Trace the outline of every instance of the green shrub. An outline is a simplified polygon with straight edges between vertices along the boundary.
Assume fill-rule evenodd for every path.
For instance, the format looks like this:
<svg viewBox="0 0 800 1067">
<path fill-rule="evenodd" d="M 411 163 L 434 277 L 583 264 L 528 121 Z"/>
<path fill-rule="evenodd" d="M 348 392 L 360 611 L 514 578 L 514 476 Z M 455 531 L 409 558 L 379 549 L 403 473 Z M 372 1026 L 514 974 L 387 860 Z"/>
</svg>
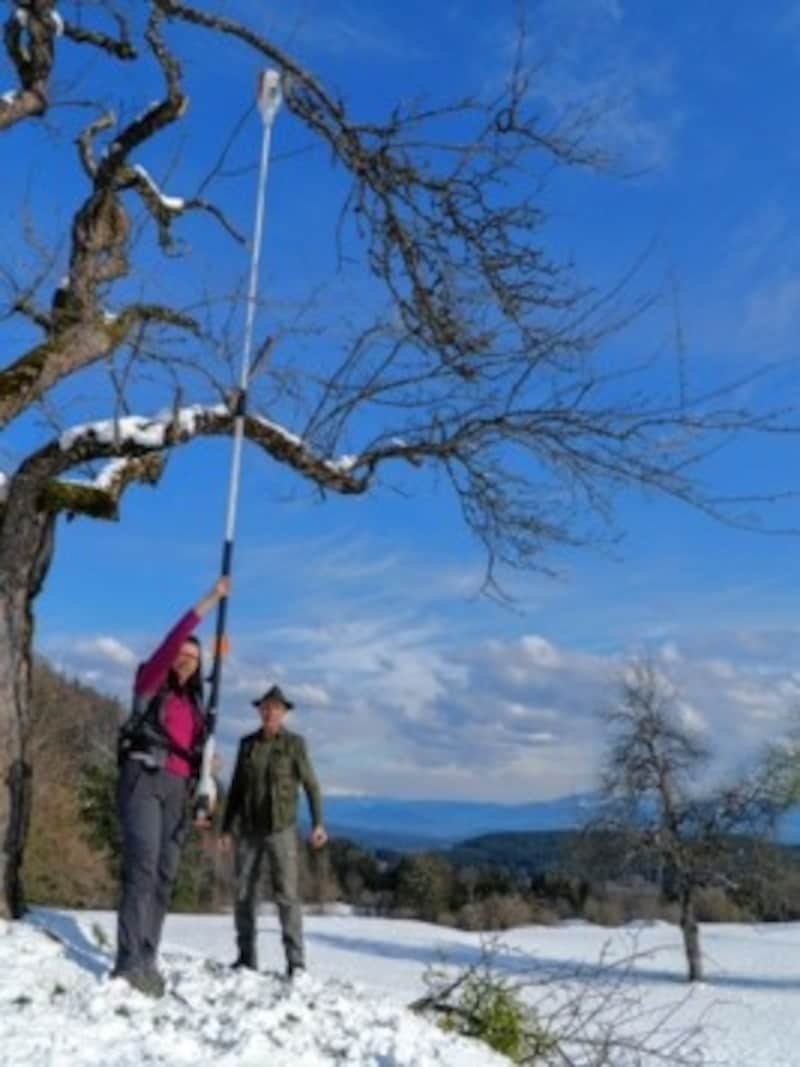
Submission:
<svg viewBox="0 0 800 1067">
<path fill-rule="evenodd" d="M 695 902 L 695 915 L 697 920 L 701 922 L 709 922 L 736 923 L 746 921 L 751 917 L 746 910 L 728 896 L 722 888 L 716 887 L 707 887 L 699 890 L 696 895 Z"/>
<path fill-rule="evenodd" d="M 617 898 L 600 898 L 590 895 L 587 899 L 584 906 L 584 916 L 587 921 L 594 924 L 604 926 L 619 926 L 624 924 L 626 920 L 624 908 L 621 901 Z"/>
<path fill-rule="evenodd" d="M 534 1064 L 557 1051 L 558 1037 L 544 1027 L 534 1009 L 524 1003 L 511 983 L 485 962 L 481 967 L 468 969 L 458 978 L 448 982 L 442 972 L 433 972 L 425 978 L 433 993 L 412 1006 L 426 1013 L 435 1012 L 443 1029 L 483 1042 L 515 1063 Z"/>
</svg>

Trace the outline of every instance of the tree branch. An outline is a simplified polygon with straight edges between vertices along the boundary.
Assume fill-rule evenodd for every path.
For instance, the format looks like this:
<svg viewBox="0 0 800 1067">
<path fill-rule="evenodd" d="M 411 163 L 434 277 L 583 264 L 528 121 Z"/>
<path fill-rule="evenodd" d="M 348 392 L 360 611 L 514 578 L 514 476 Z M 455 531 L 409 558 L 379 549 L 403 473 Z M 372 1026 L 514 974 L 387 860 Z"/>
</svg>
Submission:
<svg viewBox="0 0 800 1067">
<path fill-rule="evenodd" d="M 0 132 L 24 119 L 43 115 L 48 111 L 50 82 L 54 64 L 56 39 L 62 35 L 77 44 L 92 45 L 122 60 L 132 60 L 138 57 L 130 39 L 129 28 L 123 16 L 115 12 L 114 16 L 119 28 L 119 37 L 115 38 L 101 31 L 79 26 L 63 19 L 57 10 L 56 0 L 26 0 L 17 4 L 4 26 L 4 41 L 8 55 L 17 73 L 20 87 L 0 95 Z"/>
<path fill-rule="evenodd" d="M 10 479 L 8 492 L 12 493 L 17 482 L 39 486 L 38 499 L 41 507 L 104 518 L 116 518 L 120 495 L 133 480 L 157 480 L 166 455 L 171 449 L 203 436 L 226 436 L 232 434 L 235 418 L 233 411 L 225 406 L 207 407 L 195 405 L 167 412 L 155 417 L 132 416 L 83 425 L 68 431 L 30 455 Z M 347 462 L 326 459 L 317 455 L 292 433 L 264 418 L 249 415 L 245 419 L 245 437 L 273 459 L 288 466 L 321 489 L 347 495 L 363 493 L 369 486 L 368 478 L 353 478 L 347 471 Z M 77 465 L 107 459 L 115 460 L 92 482 L 63 481 L 62 476 Z"/>
<path fill-rule="evenodd" d="M 165 465 L 165 459 L 162 453 L 152 453 L 141 456 L 116 459 L 108 464 L 92 482 L 84 482 L 73 480 L 53 480 L 44 487 L 38 498 L 38 506 L 49 511 L 66 513 L 70 518 L 78 514 L 115 521 L 119 518 L 119 504 L 124 491 L 134 482 L 157 485 Z"/>
<path fill-rule="evenodd" d="M 119 35 L 116 39 L 105 32 L 76 25 L 68 20 L 64 20 L 63 27 L 63 33 L 66 38 L 78 44 L 87 44 L 106 52 L 122 61 L 130 61 L 138 58 L 138 54 L 131 40 L 129 25 L 123 15 L 117 12 L 112 12 L 113 16 L 118 25 Z"/>
<path fill-rule="evenodd" d="M 83 322 L 51 335 L 0 372 L 0 430 L 64 376 L 108 356 L 126 342 L 136 326 L 152 324 L 170 326 L 187 332 L 197 337 L 201 336 L 201 328 L 194 319 L 172 308 L 149 304 L 131 305 L 114 317 L 104 313 L 95 315 L 91 322 Z"/>
<path fill-rule="evenodd" d="M 135 187 L 150 214 L 158 225 L 160 245 L 166 249 L 172 245 L 170 227 L 175 218 L 189 211 L 202 211 L 212 216 L 239 244 L 246 244 L 246 239 L 227 218 L 221 209 L 210 201 L 198 196 L 184 198 L 165 195 L 148 172 L 140 165 L 123 168 L 120 173 L 119 188 L 128 188 Z"/>
<path fill-rule="evenodd" d="M 27 6 L 17 6 L 6 21 L 4 29 L 4 38 L 6 49 L 19 79 L 20 89 L 11 91 L 0 96 L 0 131 L 23 119 L 43 114 L 47 110 L 49 82 L 54 60 L 55 40 L 61 25 L 55 13 L 55 0 L 29 0 Z"/>
</svg>

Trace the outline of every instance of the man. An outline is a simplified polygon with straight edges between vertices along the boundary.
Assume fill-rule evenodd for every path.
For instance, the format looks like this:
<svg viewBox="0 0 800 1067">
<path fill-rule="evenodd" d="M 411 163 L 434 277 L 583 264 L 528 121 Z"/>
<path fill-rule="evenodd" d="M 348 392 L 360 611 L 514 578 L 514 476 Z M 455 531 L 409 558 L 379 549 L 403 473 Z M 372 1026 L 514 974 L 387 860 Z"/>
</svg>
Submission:
<svg viewBox="0 0 800 1067">
<path fill-rule="evenodd" d="M 261 717 L 261 729 L 241 739 L 223 821 L 221 844 L 226 851 L 234 838 L 235 900 L 235 919 L 238 953 L 234 966 L 257 970 L 256 937 L 257 890 L 263 857 L 267 857 L 281 926 L 288 976 L 292 977 L 305 969 L 301 905 L 298 892 L 299 872 L 297 821 L 297 785 L 303 785 L 311 815 L 310 845 L 316 849 L 322 848 L 328 839 L 323 825 L 320 789 L 302 737 L 283 727 L 286 714 L 293 706 L 276 684 L 253 703 Z"/>
</svg>

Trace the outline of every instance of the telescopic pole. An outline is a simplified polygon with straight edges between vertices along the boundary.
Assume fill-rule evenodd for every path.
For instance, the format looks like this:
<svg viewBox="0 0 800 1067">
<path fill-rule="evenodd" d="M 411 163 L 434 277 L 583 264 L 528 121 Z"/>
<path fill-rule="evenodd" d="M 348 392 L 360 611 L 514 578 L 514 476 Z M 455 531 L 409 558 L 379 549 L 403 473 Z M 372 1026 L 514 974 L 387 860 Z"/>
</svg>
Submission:
<svg viewBox="0 0 800 1067">
<path fill-rule="evenodd" d="M 276 70 L 267 70 L 259 75 L 257 101 L 263 127 L 250 272 L 247 296 L 244 342 L 233 432 L 233 447 L 221 570 L 222 577 L 230 577 L 231 571 L 239 488 L 246 407 L 252 351 L 261 248 L 263 236 L 265 193 L 269 167 L 272 127 L 282 99 L 280 75 Z M 227 596 L 218 602 L 214 656 L 206 716 L 208 735 L 204 748 L 195 805 L 195 815 L 198 821 L 206 821 L 213 812 L 216 802 L 216 788 L 213 772 L 215 745 L 214 738 L 226 641 Z"/>
</svg>

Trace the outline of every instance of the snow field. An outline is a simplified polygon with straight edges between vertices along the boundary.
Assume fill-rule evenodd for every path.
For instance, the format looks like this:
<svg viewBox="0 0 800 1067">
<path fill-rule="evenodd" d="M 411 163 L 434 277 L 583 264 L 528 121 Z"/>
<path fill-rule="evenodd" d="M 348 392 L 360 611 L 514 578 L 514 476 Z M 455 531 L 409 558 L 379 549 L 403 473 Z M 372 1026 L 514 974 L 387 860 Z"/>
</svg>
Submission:
<svg viewBox="0 0 800 1067">
<path fill-rule="evenodd" d="M 260 975 L 231 971 L 225 965 L 234 955 L 231 916 L 171 915 L 166 922 L 162 962 L 170 993 L 161 1000 L 150 1000 L 107 976 L 112 960 L 115 916 L 107 912 L 64 912 L 37 910 L 26 922 L 0 924 L 0 1064 L 33 1067 L 105 1067 L 150 1064 L 293 1067 L 345 1064 L 355 1067 L 494 1067 L 506 1061 L 485 1047 L 444 1033 L 404 1007 L 424 991 L 424 968 L 443 959 L 458 967 L 479 960 L 481 936 L 417 922 L 338 915 L 305 917 L 310 974 L 291 987 L 269 969 L 283 970 L 277 917 L 267 912 L 259 921 Z M 530 986 L 529 994 L 546 1015 L 580 992 L 621 1035 L 642 1036 L 657 1028 L 657 1045 L 690 1054 L 705 1067 L 800 1067 L 800 924 L 703 926 L 702 937 L 707 980 L 690 988 L 686 983 L 679 930 L 660 921 L 612 930 L 575 922 L 552 927 L 528 927 L 504 933 L 497 947 L 496 966 Z M 613 1067 L 640 1061 L 619 1056 Z M 38 926 L 54 931 L 60 940 L 49 938 Z M 669 1058 L 646 1062 L 671 1067 Z"/>
</svg>

